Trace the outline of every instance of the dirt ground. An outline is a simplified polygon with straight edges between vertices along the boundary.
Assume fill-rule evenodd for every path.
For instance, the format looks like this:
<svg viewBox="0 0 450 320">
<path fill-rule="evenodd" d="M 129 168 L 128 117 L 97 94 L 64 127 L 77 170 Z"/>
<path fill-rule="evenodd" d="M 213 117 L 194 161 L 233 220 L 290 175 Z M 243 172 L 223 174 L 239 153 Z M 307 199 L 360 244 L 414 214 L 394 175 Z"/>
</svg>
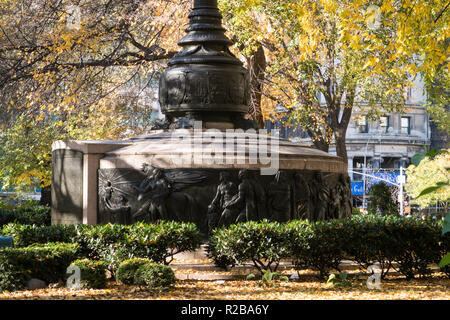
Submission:
<svg viewBox="0 0 450 320">
<path fill-rule="evenodd" d="M 6 292 L 0 293 L 0 300 L 67 300 L 170 300 L 265 300 L 340 300 L 432 300 L 436 299 L 450 300 L 450 279 L 439 273 L 435 273 L 430 277 L 422 279 L 415 279 L 408 281 L 403 277 L 391 275 L 381 281 L 381 289 L 367 289 L 367 276 L 361 275 L 348 276 L 351 283 L 344 286 L 332 286 L 314 277 L 305 277 L 288 281 L 273 281 L 267 286 L 263 285 L 261 280 L 221 281 L 210 281 L 188 280 L 177 281 L 176 285 L 167 291 L 159 292 L 153 292 L 146 289 L 123 285 L 110 281 L 106 289 L 96 290 L 77 290 L 64 288 L 44 289 L 29 291 Z"/>
</svg>

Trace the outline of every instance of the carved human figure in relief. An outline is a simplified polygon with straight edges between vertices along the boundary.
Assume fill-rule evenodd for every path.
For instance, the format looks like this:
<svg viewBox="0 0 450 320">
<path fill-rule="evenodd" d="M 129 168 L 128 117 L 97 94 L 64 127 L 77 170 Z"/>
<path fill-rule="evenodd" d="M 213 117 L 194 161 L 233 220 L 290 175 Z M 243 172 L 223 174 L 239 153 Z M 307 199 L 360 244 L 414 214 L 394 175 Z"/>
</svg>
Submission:
<svg viewBox="0 0 450 320">
<path fill-rule="evenodd" d="M 137 190 L 139 193 L 138 200 L 140 200 L 145 197 L 145 195 L 151 191 L 154 186 L 154 180 L 155 172 L 156 168 L 148 164 L 143 164 L 142 169 L 143 174 L 144 173 L 145 177 L 142 181 L 139 186 L 137 186 L 133 185 L 133 188 Z"/>
<path fill-rule="evenodd" d="M 131 208 L 128 204 L 128 201 L 124 195 L 120 196 L 120 203 L 117 205 L 113 206 L 109 204 L 105 204 L 106 207 L 110 215 L 110 221 L 111 223 L 122 224 L 130 224 L 131 222 L 130 212 Z"/>
<path fill-rule="evenodd" d="M 143 164 L 142 170 L 145 175 L 145 177 L 142 181 L 139 186 L 133 185 L 131 186 L 139 192 L 138 198 L 139 206 L 137 211 L 133 215 L 133 220 L 144 220 L 148 222 L 154 221 L 155 217 L 152 217 L 152 213 L 155 211 L 152 197 L 151 193 L 155 185 L 155 178 L 154 180 L 155 172 L 155 168 L 147 164 Z"/>
<path fill-rule="evenodd" d="M 162 170 L 158 168 L 155 168 L 147 164 L 144 164 L 142 169 L 146 176 L 139 186 L 133 185 L 133 188 L 139 192 L 138 201 L 142 203 L 139 208 L 133 216 L 134 219 L 139 219 L 143 217 L 148 222 L 154 221 L 160 219 L 168 219 L 167 210 L 165 204 L 165 200 L 172 190 L 170 182 L 165 176 Z"/>
<path fill-rule="evenodd" d="M 339 194 L 341 195 L 341 210 L 340 210 L 338 218 L 342 219 L 351 215 L 352 209 L 351 181 L 350 177 L 343 175 L 345 174 L 340 174 L 339 177 L 339 181 L 337 186 Z"/>
<path fill-rule="evenodd" d="M 314 202 L 311 197 L 312 197 L 312 193 L 311 189 L 310 184 L 304 177 L 300 172 L 296 172 L 294 176 L 295 180 L 295 203 L 297 212 L 295 218 L 298 219 L 302 219 L 312 221 L 314 220 Z"/>
<path fill-rule="evenodd" d="M 111 203 L 113 192 L 113 188 L 112 183 L 111 181 L 107 181 L 103 191 L 104 196 L 103 197 L 103 201 L 105 205 L 106 208 L 111 207 Z"/>
<path fill-rule="evenodd" d="M 208 226 L 210 231 L 216 227 L 220 227 L 228 225 L 232 223 L 236 220 L 238 212 L 237 210 L 231 208 L 227 208 L 226 204 L 231 201 L 233 197 L 237 192 L 237 188 L 235 184 L 231 181 L 230 176 L 228 172 L 220 172 L 219 179 L 220 183 L 217 189 L 216 194 L 212 202 L 208 207 Z"/>
<path fill-rule="evenodd" d="M 342 206 L 341 208 L 342 202 L 342 195 L 340 185 L 339 187 L 339 183 L 335 188 L 331 189 L 330 196 L 329 214 L 327 218 L 333 219 L 337 219 L 340 217 L 342 210 Z"/>
<path fill-rule="evenodd" d="M 311 189 L 311 194 L 313 202 L 315 209 L 315 214 L 314 219 L 315 221 L 319 220 L 323 220 L 327 219 L 328 213 L 328 209 L 330 197 L 330 191 L 326 183 L 323 182 L 323 177 L 321 172 L 315 171 L 310 185 Z"/>
<path fill-rule="evenodd" d="M 152 201 L 151 211 L 151 215 L 154 219 L 171 220 L 171 218 L 168 214 L 166 206 L 166 198 L 170 195 L 172 191 L 172 187 L 170 182 L 165 176 L 163 171 L 159 168 L 155 168 L 153 177 L 154 183 L 151 193 L 150 197 Z"/>
<path fill-rule="evenodd" d="M 256 191 L 254 187 L 253 183 L 250 179 L 249 172 L 246 170 L 239 170 L 238 176 L 241 181 L 238 188 L 238 194 L 233 197 L 233 199 L 226 203 L 225 206 L 226 208 L 235 209 L 239 210 L 239 214 L 235 222 L 235 223 L 249 221 L 254 220 L 258 220 L 259 216 L 258 211 Z"/>
<path fill-rule="evenodd" d="M 286 222 L 292 219 L 292 211 L 291 204 L 292 206 L 293 189 L 291 185 L 286 177 L 286 172 L 278 171 L 274 179 L 270 184 L 268 188 L 268 201 L 269 207 L 271 211 L 271 219 L 280 222 Z"/>
</svg>

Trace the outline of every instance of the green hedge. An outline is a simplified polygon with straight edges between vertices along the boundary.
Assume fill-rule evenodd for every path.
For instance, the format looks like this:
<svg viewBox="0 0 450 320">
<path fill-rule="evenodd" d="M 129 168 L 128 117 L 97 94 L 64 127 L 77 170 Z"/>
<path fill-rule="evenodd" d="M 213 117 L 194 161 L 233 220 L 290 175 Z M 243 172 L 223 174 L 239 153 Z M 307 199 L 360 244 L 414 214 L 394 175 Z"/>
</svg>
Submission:
<svg viewBox="0 0 450 320">
<path fill-rule="evenodd" d="M 74 241 L 80 244 L 83 254 L 89 258 L 102 260 L 106 262 L 110 271 L 114 273 L 117 268 L 122 261 L 136 257 L 145 258 L 149 259 L 157 263 L 169 264 L 176 253 L 194 250 L 200 246 L 202 242 L 202 235 L 198 228 L 192 223 L 168 222 L 162 221 L 156 224 L 137 223 L 130 226 L 109 224 L 100 226 L 77 226 Z"/>
<path fill-rule="evenodd" d="M 429 265 L 439 262 L 444 250 L 448 250 L 448 246 L 443 242 L 444 238 L 442 234 L 442 223 L 429 220 L 425 221 L 415 218 L 408 218 L 389 216 L 370 215 L 362 217 L 354 217 L 343 222 L 343 228 L 349 231 L 348 243 L 346 249 L 349 258 L 356 261 L 364 268 L 378 262 L 383 269 L 382 278 L 386 275 L 389 270 L 393 269 L 403 274 L 407 279 L 411 279 L 417 274 L 421 276 L 425 276 L 431 273 Z"/>
<path fill-rule="evenodd" d="M 129 259 L 122 262 L 120 264 L 117 270 L 116 275 L 116 281 L 124 284 L 131 285 L 135 283 L 135 275 L 137 270 L 143 265 L 149 263 L 151 263 L 151 260 L 143 258 L 132 258 L 134 259 Z"/>
<path fill-rule="evenodd" d="M 162 221 L 156 224 L 137 223 L 133 225 L 126 225 L 110 224 L 93 226 L 89 225 L 69 225 L 35 226 L 13 223 L 3 226 L 0 233 L 6 236 L 12 236 L 16 246 L 23 247 L 36 243 L 57 242 L 70 242 L 79 244 L 80 256 L 90 259 L 105 261 L 110 271 L 114 273 L 121 261 L 135 257 L 147 258 L 158 263 L 170 264 L 175 254 L 180 252 L 194 250 L 202 244 L 202 235 L 198 228 L 192 223 L 168 222 Z"/>
<path fill-rule="evenodd" d="M 69 243 L 48 243 L 41 245 L 35 245 L 24 248 L 8 248 L 0 249 L 0 292 L 6 290 L 11 291 L 24 289 L 27 281 L 33 278 L 37 278 L 48 283 L 53 283 L 65 278 L 65 273 L 67 268 L 73 260 L 77 258 L 78 245 Z"/>
<path fill-rule="evenodd" d="M 170 287 L 174 285 L 176 281 L 175 275 L 172 269 L 168 266 L 160 264 L 154 263 L 146 263 L 139 267 L 136 271 L 134 279 L 134 284 L 142 287 L 146 287 L 149 289 L 165 289 Z"/>
<path fill-rule="evenodd" d="M 224 268 L 230 265 L 242 264 L 248 261 L 252 261 L 255 267 L 261 272 L 264 270 L 276 271 L 281 259 L 288 257 L 288 233 L 282 224 L 275 222 L 270 222 L 265 220 L 261 222 L 251 222 L 235 224 L 227 228 L 216 229 L 212 234 L 208 246 L 208 256 L 214 260 L 217 265 Z"/>
<path fill-rule="evenodd" d="M 51 216 L 50 214 L 51 208 L 46 206 L 22 206 L 12 209 L 0 209 L 0 227 L 9 223 L 16 222 L 16 223 L 32 225 L 50 225 L 51 221 Z"/>
<path fill-rule="evenodd" d="M 6 236 L 13 236 L 15 246 L 24 247 L 34 244 L 42 244 L 50 242 L 64 242 L 68 243 L 73 241 L 76 235 L 76 226 L 70 225 L 56 225 L 46 226 L 30 225 L 15 223 L 10 223 L 2 227 L 0 233 Z"/>
<path fill-rule="evenodd" d="M 293 260 L 294 266 L 298 269 L 311 269 L 318 270 L 322 278 L 328 277 L 331 270 L 339 270 L 339 264 L 345 257 L 345 253 L 344 249 L 347 242 L 345 230 L 342 227 L 342 222 L 338 220 L 332 220 L 330 221 L 320 221 L 312 223 L 301 221 L 294 221 L 286 225 L 289 239 L 286 250 L 290 255 Z"/>
<path fill-rule="evenodd" d="M 442 223 L 417 219 L 391 216 L 358 215 L 347 219 L 315 222 L 299 221 L 294 221 L 284 224 L 264 222 L 250 222 L 242 223 L 225 228 L 215 229 L 212 233 L 208 246 L 208 254 L 218 266 L 225 267 L 252 261 L 259 270 L 266 269 L 273 270 L 269 263 L 273 264 L 275 270 L 281 258 L 289 257 L 297 269 L 309 269 L 318 270 L 321 277 L 326 278 L 332 270 L 339 270 L 339 265 L 341 261 L 346 259 L 356 261 L 364 271 L 369 266 L 379 262 L 384 269 L 383 278 L 389 270 L 395 269 L 409 279 L 416 275 L 425 276 L 431 273 L 430 264 L 438 263 L 445 253 L 450 251 L 450 237 L 442 234 Z M 445 268 L 441 270 L 449 275 L 449 270 Z M 265 261 L 264 266 L 257 261 Z"/>
<path fill-rule="evenodd" d="M 80 289 L 91 289 L 89 288 L 97 289 L 101 289 L 105 288 L 107 283 L 106 270 L 106 263 L 102 261 L 86 259 L 86 258 L 84 259 L 79 259 L 72 262 L 70 266 L 74 267 L 75 266 L 79 267 L 80 271 Z"/>
<path fill-rule="evenodd" d="M 150 289 L 164 289 L 173 285 L 176 281 L 175 275 L 172 269 L 165 265 L 154 263 L 148 259 L 142 258 L 134 258 L 122 262 L 119 266 L 117 271 L 116 278 L 117 282 L 129 285 L 137 285 L 142 287 L 146 287 Z"/>
</svg>

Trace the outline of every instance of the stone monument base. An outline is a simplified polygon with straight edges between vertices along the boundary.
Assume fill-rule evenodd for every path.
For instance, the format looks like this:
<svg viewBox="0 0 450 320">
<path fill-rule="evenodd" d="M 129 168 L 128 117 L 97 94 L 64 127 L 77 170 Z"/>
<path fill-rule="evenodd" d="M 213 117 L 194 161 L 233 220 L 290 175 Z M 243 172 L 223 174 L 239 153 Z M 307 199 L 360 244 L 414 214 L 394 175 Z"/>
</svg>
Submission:
<svg viewBox="0 0 450 320">
<path fill-rule="evenodd" d="M 236 131 L 232 133 L 205 130 L 175 130 L 157 132 L 125 141 L 57 141 L 53 147 L 54 166 L 52 192 L 52 223 L 111 223 L 130 224 L 138 221 L 153 222 L 159 220 L 170 220 L 195 223 L 205 235 L 210 229 L 244 221 L 265 219 L 282 222 L 298 219 L 320 220 L 345 217 L 351 215 L 351 193 L 346 164 L 339 158 L 321 151 L 283 139 L 253 132 Z"/>
</svg>

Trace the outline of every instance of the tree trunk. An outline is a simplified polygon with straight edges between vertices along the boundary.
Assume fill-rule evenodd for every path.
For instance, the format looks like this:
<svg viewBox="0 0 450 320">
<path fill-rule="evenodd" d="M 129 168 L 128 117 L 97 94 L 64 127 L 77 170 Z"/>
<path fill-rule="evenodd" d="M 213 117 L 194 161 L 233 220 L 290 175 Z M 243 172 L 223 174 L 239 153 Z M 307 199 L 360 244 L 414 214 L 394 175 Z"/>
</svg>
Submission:
<svg viewBox="0 0 450 320">
<path fill-rule="evenodd" d="M 345 164 L 346 162 L 347 164 L 348 160 L 346 145 L 346 135 L 347 125 L 345 128 L 341 128 L 334 131 L 335 138 L 336 152 L 337 156 L 342 158 Z"/>
<path fill-rule="evenodd" d="M 356 90 L 354 86 L 347 91 L 345 104 L 342 108 L 342 115 L 340 121 L 339 120 L 340 108 L 334 109 L 336 113 L 332 119 L 334 119 L 333 130 L 335 138 L 336 152 L 337 156 L 342 158 L 343 162 L 347 164 L 348 162 L 348 158 L 346 146 L 346 134 L 351 118 Z"/>
<path fill-rule="evenodd" d="M 329 151 L 329 146 L 325 139 L 323 137 L 322 132 L 315 130 L 310 129 L 306 129 L 307 132 L 309 137 L 310 137 L 315 147 L 316 148 L 322 151 L 327 152 Z"/>
<path fill-rule="evenodd" d="M 313 143 L 316 148 L 322 151 L 327 152 L 329 151 L 329 145 L 322 139 L 318 140 L 313 140 Z"/>
<path fill-rule="evenodd" d="M 266 67 L 267 66 L 265 54 L 262 45 L 259 45 L 257 50 L 251 58 L 247 58 L 248 66 L 248 70 L 250 74 L 251 94 L 251 102 L 250 104 L 249 113 L 253 120 L 257 123 L 260 128 L 265 128 L 262 112 L 261 106 L 263 85 Z"/>
<path fill-rule="evenodd" d="M 51 204 L 51 187 L 49 186 L 42 188 L 41 195 L 40 203 L 38 204 L 43 205 L 50 206 Z"/>
</svg>

